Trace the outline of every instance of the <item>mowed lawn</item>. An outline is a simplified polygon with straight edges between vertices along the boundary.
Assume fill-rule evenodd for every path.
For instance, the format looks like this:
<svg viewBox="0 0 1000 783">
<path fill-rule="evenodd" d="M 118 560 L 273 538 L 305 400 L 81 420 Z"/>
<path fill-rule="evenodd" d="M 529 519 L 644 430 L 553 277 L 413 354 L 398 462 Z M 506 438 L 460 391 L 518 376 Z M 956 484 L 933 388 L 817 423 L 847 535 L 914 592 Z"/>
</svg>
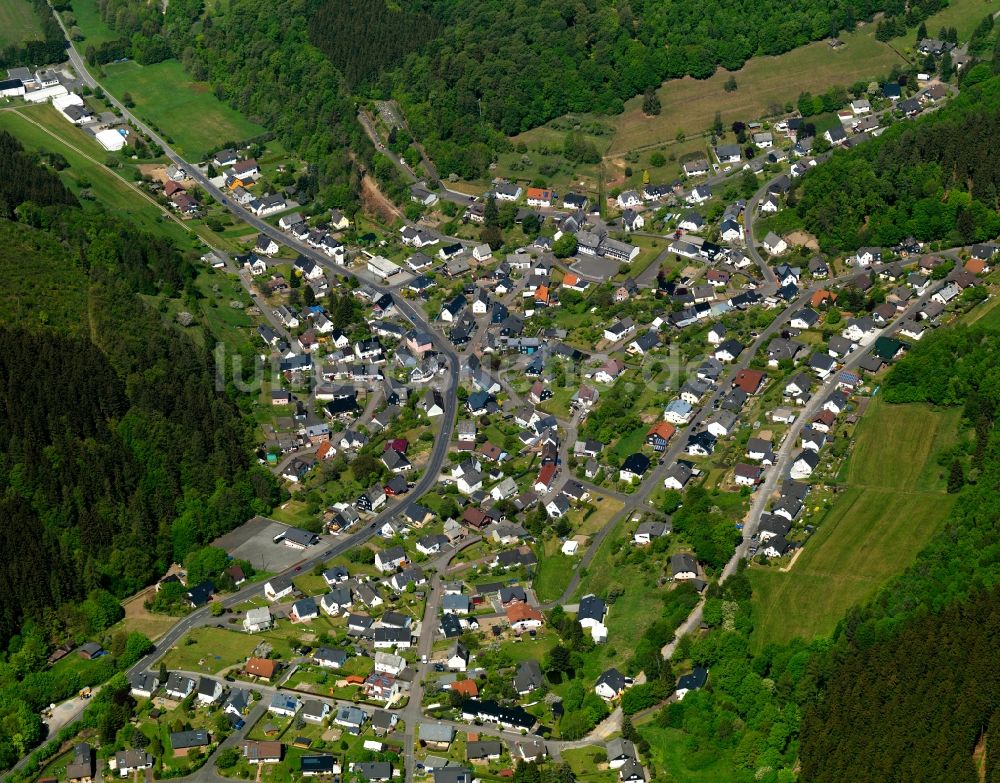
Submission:
<svg viewBox="0 0 1000 783">
<path fill-rule="evenodd" d="M 707 80 L 697 80 L 689 77 L 665 82 L 658 91 L 662 105 L 662 115 L 647 118 L 641 111 L 641 96 L 627 102 L 625 112 L 617 118 L 618 131 L 607 152 L 613 156 L 639 147 L 673 141 L 681 129 L 688 135 L 709 130 L 718 111 L 727 127 L 735 120 L 748 121 L 765 115 L 771 105 L 795 101 L 802 91 L 820 93 L 836 85 L 847 86 L 861 79 L 867 80 L 884 75 L 895 65 L 905 65 L 904 60 L 887 45 L 875 40 L 875 25 L 868 25 L 857 32 L 843 35 L 845 46 L 835 51 L 823 40 L 775 57 L 755 57 L 748 61 L 741 70 L 733 73 L 721 69 Z M 739 89 L 731 93 L 725 92 L 724 85 L 734 75 Z"/>
<path fill-rule="evenodd" d="M 41 23 L 30 3 L 26 0 L 0 0 L 0 49 L 12 45 L 17 45 L 30 40 L 41 40 L 42 36 Z"/>
<path fill-rule="evenodd" d="M 774 568 L 754 567 L 749 571 L 754 593 L 754 630 L 752 644 L 758 649 L 771 642 L 782 643 L 797 637 L 807 639 L 830 634 L 850 607 L 868 599 L 893 576 L 911 564 L 921 548 L 948 516 L 955 498 L 943 492 L 943 470 L 936 465 L 935 454 L 955 440 L 960 410 L 935 411 L 924 405 L 894 406 L 876 402 L 863 419 L 847 472 L 848 488 L 841 493 L 789 572 L 783 573 Z"/>
<path fill-rule="evenodd" d="M 216 98 L 208 83 L 193 82 L 177 60 L 170 60 L 144 67 L 132 61 L 105 66 L 106 77 L 102 81 L 105 88 L 120 100 L 125 93 L 130 94 L 135 103 L 135 113 L 159 129 L 169 142 L 187 157 L 201 160 L 212 149 L 231 142 L 236 143 L 264 134 L 264 128 L 248 120 L 239 113 Z"/>
</svg>

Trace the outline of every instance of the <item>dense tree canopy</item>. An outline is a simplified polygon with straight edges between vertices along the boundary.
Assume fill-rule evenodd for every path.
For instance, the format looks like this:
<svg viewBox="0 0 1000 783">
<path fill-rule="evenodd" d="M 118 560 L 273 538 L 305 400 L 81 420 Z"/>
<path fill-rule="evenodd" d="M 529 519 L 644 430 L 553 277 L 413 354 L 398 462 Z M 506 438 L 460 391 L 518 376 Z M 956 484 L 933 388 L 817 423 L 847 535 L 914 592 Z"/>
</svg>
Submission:
<svg viewBox="0 0 1000 783">
<path fill-rule="evenodd" d="M 178 295 L 190 282 L 194 270 L 173 245 L 101 213 L 64 205 L 70 199 L 44 169 L 9 165 L 22 152 L 1 136 L 0 169 L 16 177 L 29 176 L 36 185 L 1 179 L 0 196 L 25 222 L 18 224 L 0 219 L 0 266 L 8 302 L 0 314 L 0 503 L 4 519 L 0 579 L 6 598 L 0 605 L 0 645 L 13 635 L 24 617 L 52 613 L 51 638 L 87 634 L 93 625 L 57 617 L 59 607 L 103 589 L 120 598 L 140 588 L 195 547 L 239 524 L 270 501 L 274 483 L 250 465 L 248 432 L 232 399 L 216 390 L 212 357 L 162 321 L 135 293 Z M 18 193 L 36 197 L 36 202 L 16 204 Z"/>
<path fill-rule="evenodd" d="M 27 201 L 43 204 L 60 204 L 73 205 L 78 203 L 76 199 L 64 186 L 56 173 L 46 168 L 39 168 L 33 158 L 24 152 L 18 141 L 6 131 L 0 131 L 0 218 L 12 219 L 17 206 Z"/>
<path fill-rule="evenodd" d="M 892 637 L 863 649 L 856 648 L 839 660 L 820 703 L 807 715 L 802 732 L 802 779 L 811 783 L 838 783 L 845 780 L 864 780 L 873 783 L 974 783 L 980 779 L 973 752 L 988 723 L 997 724 L 1000 682 L 995 673 L 996 644 L 1000 636 L 1000 591 L 979 593 L 969 601 L 950 605 L 941 613 L 916 617 Z M 989 756 L 1000 756 L 1000 750 L 993 734 L 986 741 Z"/>
<path fill-rule="evenodd" d="M 349 85 L 361 85 L 397 63 L 407 54 L 418 49 L 436 36 L 440 28 L 438 21 L 417 9 L 405 11 L 394 5 L 391 9 L 384 0 L 364 0 L 360 2 L 349 2 L 345 0 L 332 0 L 321 5 L 309 22 L 309 36 L 342 73 Z"/>
<path fill-rule="evenodd" d="M 951 244 L 966 244 L 989 239 L 1000 233 L 1000 151 L 994 141 L 1000 129 L 1000 79 L 992 79 L 967 89 L 950 106 L 914 123 L 902 123 L 890 128 L 880 137 L 847 151 L 837 151 L 832 159 L 803 176 L 796 209 L 808 229 L 818 237 L 824 249 L 833 252 L 852 250 L 863 245 L 891 246 L 911 235 L 922 241 L 943 239 Z"/>
<path fill-rule="evenodd" d="M 497 134 L 517 134 L 567 112 L 618 113 L 625 101 L 674 77 L 709 78 L 720 67 L 736 71 L 753 55 L 775 55 L 844 30 L 882 10 L 893 13 L 901 3 L 875 0 L 839 0 L 820 4 L 807 0 L 781 4 L 720 0 L 708 6 L 683 0 L 567 3 L 563 0 L 490 0 L 474 4 L 451 2 L 403 4 L 404 9 L 423 10 L 441 22 L 442 32 L 436 39 L 408 57 L 402 66 L 383 74 L 382 89 L 401 99 L 418 137 L 426 142 L 442 173 L 472 175 L 480 164 L 481 144 L 496 150 Z M 908 3 L 907 19 L 919 20 L 945 4 L 942 0 Z M 362 48 L 330 29 L 337 50 L 352 50 L 362 57 Z"/>
<path fill-rule="evenodd" d="M 0 133 L 0 383 L 0 587 L 0 765 L 4 768 L 40 740 L 39 710 L 132 665 L 150 646 L 144 636 L 108 631 L 123 616 L 119 601 L 160 576 L 169 564 L 270 506 L 276 492 L 273 477 L 251 463 L 249 432 L 230 393 L 217 390 L 212 356 L 150 309 L 139 295 L 179 296 L 193 285 L 194 266 L 173 244 L 94 208 L 82 210 L 57 177 L 7 134 Z M 100 638 L 111 654 L 85 670 L 46 668 L 46 659 L 54 644 Z M 95 701 L 91 724 L 108 739 L 130 716 L 130 705 L 106 688 L 108 703 Z M 211 549 L 193 559 L 203 572 L 217 571 L 225 556 Z"/>
<path fill-rule="evenodd" d="M 371 155 L 357 130 L 347 88 L 366 97 L 399 98 L 416 136 L 425 144 L 442 175 L 480 176 L 510 136 L 568 112 L 620 113 L 626 100 L 659 86 L 662 81 L 687 75 L 707 79 L 719 67 L 736 70 L 755 54 L 774 55 L 845 30 L 883 10 L 911 25 L 943 6 L 946 0 L 922 0 L 905 4 L 892 0 L 797 0 L 779 5 L 762 1 L 717 0 L 710 8 L 687 0 L 589 0 L 575 4 L 560 0 L 489 0 L 479 3 L 366 0 L 358 4 L 339 0 L 248 0 L 206 8 L 200 0 L 171 1 L 162 15 L 157 5 L 133 0 L 99 0 L 101 15 L 122 37 L 89 54 L 102 63 L 127 55 L 146 63 L 177 56 L 197 79 L 209 79 L 221 97 L 264 124 L 317 167 L 322 184 L 350 182 L 344 152 L 351 141 L 359 155 Z"/>
</svg>

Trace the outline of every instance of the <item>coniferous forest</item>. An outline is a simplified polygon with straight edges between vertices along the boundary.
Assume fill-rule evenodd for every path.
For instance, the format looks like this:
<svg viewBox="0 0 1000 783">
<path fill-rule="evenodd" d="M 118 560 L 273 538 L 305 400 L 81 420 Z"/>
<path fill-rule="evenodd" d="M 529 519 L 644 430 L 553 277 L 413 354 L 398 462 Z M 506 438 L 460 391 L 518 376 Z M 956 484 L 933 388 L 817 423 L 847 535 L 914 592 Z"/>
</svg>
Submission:
<svg viewBox="0 0 1000 783">
<path fill-rule="evenodd" d="M 1000 233 L 1000 153 L 995 142 L 1000 130 L 1000 79 L 995 78 L 976 84 L 964 81 L 961 95 L 943 109 L 917 121 L 896 124 L 879 137 L 849 150 L 836 152 L 830 160 L 806 174 L 798 188 L 796 210 L 807 229 L 816 235 L 825 251 L 842 253 L 864 245 L 893 246 L 910 235 L 922 241 L 945 240 L 952 246 L 989 240 Z"/>
<path fill-rule="evenodd" d="M 967 602 L 951 604 L 939 614 L 918 614 L 891 637 L 851 649 L 838 657 L 822 698 L 805 716 L 801 741 L 802 779 L 811 783 L 839 783 L 845 780 L 863 780 L 869 783 L 909 783 L 913 781 L 971 783 L 980 780 L 973 752 L 986 733 L 986 752 L 993 766 L 1000 737 L 995 733 L 1000 722 L 1000 677 L 997 673 L 996 652 L 1000 636 L 1000 593 L 996 589 L 977 593 Z"/>
<path fill-rule="evenodd" d="M 56 177 L 21 150 L 17 142 L 0 132 L 0 272 L 5 284 L 0 296 L 0 506 L 0 645 L 7 653 L 0 660 L 0 768 L 8 765 L 39 737 L 38 710 L 68 696 L 84 684 L 73 670 L 45 670 L 45 659 L 54 644 L 97 637 L 121 617 L 119 601 L 161 576 L 169 564 L 270 506 L 276 490 L 271 476 L 251 462 L 249 433 L 232 398 L 216 389 L 211 355 L 162 319 L 137 294 L 179 295 L 193 279 L 194 269 L 171 242 L 149 235 L 99 210 L 81 210 Z M 148 641 L 124 640 L 99 673 L 103 680 L 138 657 Z"/>
</svg>

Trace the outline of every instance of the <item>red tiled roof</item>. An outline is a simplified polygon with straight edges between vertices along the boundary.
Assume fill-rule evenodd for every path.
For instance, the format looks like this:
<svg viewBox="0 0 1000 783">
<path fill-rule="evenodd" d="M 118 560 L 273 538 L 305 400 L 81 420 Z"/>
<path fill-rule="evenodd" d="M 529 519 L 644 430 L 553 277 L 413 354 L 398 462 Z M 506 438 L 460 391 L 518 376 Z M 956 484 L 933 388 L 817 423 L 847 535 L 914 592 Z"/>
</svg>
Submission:
<svg viewBox="0 0 1000 783">
<path fill-rule="evenodd" d="M 762 372 L 756 370 L 744 369 L 737 374 L 734 385 L 749 394 L 754 394 L 759 388 L 765 376 Z"/>
<path fill-rule="evenodd" d="M 554 478 L 556 471 L 556 466 L 553 464 L 545 464 L 539 472 L 537 482 L 541 482 L 547 486 L 550 486 Z"/>
<path fill-rule="evenodd" d="M 245 665 L 244 670 L 248 675 L 262 677 L 268 679 L 274 676 L 277 669 L 277 662 L 272 660 L 259 658 L 250 658 Z"/>
<path fill-rule="evenodd" d="M 474 680 L 467 679 L 465 680 L 453 682 L 450 689 L 468 698 L 474 698 L 478 696 L 478 686 Z"/>
<path fill-rule="evenodd" d="M 676 428 L 671 423 L 664 421 L 659 421 L 651 427 L 647 433 L 647 438 L 657 434 L 666 441 L 669 441 L 676 432 Z"/>
<path fill-rule="evenodd" d="M 507 607 L 505 611 L 508 621 L 512 624 L 526 620 L 543 620 L 542 613 L 525 603 L 514 603 Z"/>
</svg>

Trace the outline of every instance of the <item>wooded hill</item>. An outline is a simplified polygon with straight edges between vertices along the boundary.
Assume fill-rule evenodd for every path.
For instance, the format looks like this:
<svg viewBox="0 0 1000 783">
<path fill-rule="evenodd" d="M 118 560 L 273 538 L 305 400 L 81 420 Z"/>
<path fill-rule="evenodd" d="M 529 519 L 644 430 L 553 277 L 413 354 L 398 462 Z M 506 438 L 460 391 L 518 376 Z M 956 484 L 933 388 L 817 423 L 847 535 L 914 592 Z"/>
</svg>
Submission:
<svg viewBox="0 0 1000 783">
<path fill-rule="evenodd" d="M 818 238 L 823 249 L 833 253 L 853 250 L 863 245 L 892 246 L 911 235 L 922 241 L 942 240 L 953 245 L 984 241 L 1000 234 L 1000 150 L 994 142 L 1000 132 L 1000 79 L 995 77 L 974 85 L 970 77 L 963 82 L 962 93 L 953 103 L 923 119 L 891 126 L 883 135 L 850 150 L 836 151 L 830 160 L 807 173 L 791 199 L 805 227 Z"/>
<path fill-rule="evenodd" d="M 720 0 L 707 5 L 683 0 L 567 3 L 563 0 L 489 0 L 471 5 L 450 0 L 431 4 L 418 1 L 402 4 L 405 11 L 423 10 L 441 23 L 442 34 L 379 79 L 378 87 L 400 99 L 415 133 L 427 146 L 441 173 L 473 176 L 483 171 L 481 144 L 493 151 L 504 144 L 495 134 L 514 135 L 568 112 L 619 113 L 628 99 L 660 85 L 663 80 L 683 77 L 708 78 L 719 67 L 737 71 L 753 55 L 776 55 L 849 28 L 897 4 L 878 0 L 834 0 L 828 3 L 800 0 L 782 4 Z M 337 49 L 365 57 L 365 40 L 347 40 L 337 28 L 318 30 L 312 27 L 313 40 L 324 49 Z M 946 4 L 942 0 L 909 3 L 908 15 L 921 19 Z M 343 0 L 328 0 L 325 7 L 347 5 Z"/>
<path fill-rule="evenodd" d="M 802 780 L 812 783 L 840 783 L 846 780 L 863 780 L 869 783 L 976 783 L 980 778 L 973 753 L 989 727 L 985 745 L 990 776 L 986 780 L 995 781 L 1000 761 L 1000 681 L 996 668 L 996 652 L 1000 637 L 1000 591 L 979 592 L 966 602 L 951 604 L 939 614 L 919 614 L 890 637 L 863 648 L 856 647 L 839 657 L 822 699 L 807 715 L 802 729 Z"/>
<path fill-rule="evenodd" d="M 348 94 L 400 98 L 417 137 L 426 144 L 441 173 L 472 177 L 482 174 L 507 137 L 569 112 L 620 113 L 625 101 L 665 80 L 689 75 L 707 79 L 719 66 L 735 71 L 754 55 L 775 55 L 850 28 L 882 11 L 913 25 L 947 4 L 945 0 L 829 0 L 798 0 L 778 5 L 762 1 L 717 0 L 709 6 L 684 0 L 589 0 L 576 4 L 558 0 L 489 0 L 479 3 L 365 0 L 360 3 L 244 0 L 215 6 L 205 16 L 198 0 L 170 2 L 165 14 L 143 0 L 99 0 L 100 15 L 122 37 L 86 53 L 91 62 L 107 62 L 128 55 L 144 63 L 178 56 L 196 79 L 210 79 L 218 94 L 279 135 L 283 142 L 316 165 L 325 166 L 323 155 L 339 152 L 345 139 L 353 139 L 360 154 L 365 141 L 348 128 L 356 124 Z M 324 68 L 310 42 L 327 54 L 336 69 Z M 324 184 L 346 176 L 346 169 L 338 168 Z"/>
<path fill-rule="evenodd" d="M 143 303 L 136 293 L 179 295 L 193 278 L 194 270 L 170 242 L 138 231 L 113 217 L 62 205 L 73 196 L 49 186 L 33 189 L 36 197 L 50 191 L 49 204 L 26 204 L 15 210 L 33 226 L 0 220 L 0 258 L 6 306 L 0 313 L 0 440 L 8 446 L 0 459 L 0 484 L 7 509 L 21 524 L 3 528 L 9 539 L 0 556 L 0 582 L 9 597 L 0 607 L 0 644 L 11 636 L 24 616 L 36 618 L 99 587 L 123 597 L 143 586 L 194 547 L 239 524 L 270 500 L 273 483 L 250 466 L 250 436 L 233 401 L 216 390 L 212 358 Z M 17 181 L 0 178 L 0 201 L 16 198 Z M 0 132 L 1 162 L 17 144 Z M 38 183 L 48 182 L 45 171 L 24 169 Z"/>
<path fill-rule="evenodd" d="M 868 605 L 852 610 L 838 628 L 834 648 L 816 662 L 822 696 L 807 708 L 801 736 L 802 780 L 820 783 L 856 778 L 872 781 L 977 781 L 974 751 L 989 723 L 999 730 L 996 712 L 1000 706 L 1000 681 L 995 672 L 995 652 L 1000 641 L 1000 479 L 1000 436 L 996 430 L 1000 335 L 996 330 L 959 328 L 942 331 L 916 345 L 891 373 L 883 391 L 889 402 L 925 401 L 937 405 L 961 405 L 976 436 L 958 453 L 959 487 L 967 475 L 969 482 L 961 490 L 950 520 L 919 555 L 916 563 L 886 587 Z M 1000 767 L 1000 734 L 985 743 L 989 769 Z"/>
<path fill-rule="evenodd" d="M 271 506 L 276 489 L 272 477 L 250 461 L 251 438 L 232 397 L 216 391 L 212 357 L 146 305 L 137 294 L 181 295 L 190 285 L 195 271 L 174 245 L 95 209 L 84 211 L 51 173 L 37 165 L 9 136 L 0 131 L 0 204 L 21 222 L 0 218 L 0 439 L 0 591 L 0 714 L 0 768 L 18 755 L 13 739 L 30 744 L 38 709 L 71 695 L 81 685 L 75 673 L 59 676 L 44 670 L 50 644 L 97 637 L 121 616 L 117 600 L 150 583 L 190 551 Z"/>
</svg>

